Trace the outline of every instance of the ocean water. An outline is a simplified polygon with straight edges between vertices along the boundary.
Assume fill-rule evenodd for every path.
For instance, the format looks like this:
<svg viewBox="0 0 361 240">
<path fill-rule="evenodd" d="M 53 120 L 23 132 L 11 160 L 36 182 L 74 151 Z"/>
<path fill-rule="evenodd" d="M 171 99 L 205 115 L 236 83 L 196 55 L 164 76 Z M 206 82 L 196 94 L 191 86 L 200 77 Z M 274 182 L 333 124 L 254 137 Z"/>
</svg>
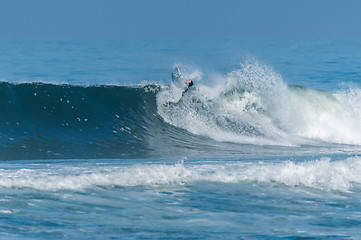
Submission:
<svg viewBox="0 0 361 240">
<path fill-rule="evenodd" d="M 258 40 L 252 39 L 234 40 L 220 39 L 214 40 L 13 41 L 0 41 L 0 238 L 5 239 L 361 239 L 361 40 L 281 39 Z M 176 65 L 183 72 L 179 82 L 171 83 L 171 72 Z M 192 79 L 195 85 L 184 92 L 186 79 Z"/>
</svg>

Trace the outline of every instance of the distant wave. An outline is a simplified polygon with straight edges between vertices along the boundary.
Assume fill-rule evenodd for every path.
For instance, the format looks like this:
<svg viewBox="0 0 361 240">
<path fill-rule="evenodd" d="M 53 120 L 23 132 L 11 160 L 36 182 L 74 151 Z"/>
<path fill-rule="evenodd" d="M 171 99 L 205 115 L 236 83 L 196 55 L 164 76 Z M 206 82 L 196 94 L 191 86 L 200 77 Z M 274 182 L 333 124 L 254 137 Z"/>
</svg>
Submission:
<svg viewBox="0 0 361 240">
<path fill-rule="evenodd" d="M 215 162 L 204 163 L 200 162 L 189 164 L 184 163 L 170 164 L 145 164 L 118 166 L 94 165 L 83 166 L 82 168 L 59 165 L 38 168 L 16 169 L 1 169 L 0 182 L 0 188 L 28 188 L 43 191 L 75 190 L 80 191 L 87 189 L 116 187 L 138 187 L 155 188 L 167 186 L 180 186 L 196 184 L 200 182 L 204 183 L 224 183 L 267 184 L 280 187 L 312 189 L 319 191 L 328 191 L 341 192 L 360 191 L 361 178 L 359 173 L 361 170 L 360 157 L 354 157 L 341 160 L 332 161 L 328 158 L 303 162 L 286 161 L 280 162 L 244 161 L 230 162 L 221 166 Z"/>
<path fill-rule="evenodd" d="M 203 154 L 248 154 L 254 152 L 264 151 L 268 154 L 280 147 L 284 153 L 286 148 L 330 146 L 334 144 L 361 145 L 361 91 L 357 89 L 334 92 L 319 91 L 302 86 L 289 86 L 269 67 L 250 60 L 237 69 L 222 77 L 218 77 L 216 83 L 212 84 L 203 79 L 200 74 L 190 73 L 196 85 L 183 94 L 184 87 L 174 84 L 167 85 L 111 86 L 84 86 L 60 84 L 0 82 L 0 159 L 73 158 L 127 158 Z"/>
</svg>

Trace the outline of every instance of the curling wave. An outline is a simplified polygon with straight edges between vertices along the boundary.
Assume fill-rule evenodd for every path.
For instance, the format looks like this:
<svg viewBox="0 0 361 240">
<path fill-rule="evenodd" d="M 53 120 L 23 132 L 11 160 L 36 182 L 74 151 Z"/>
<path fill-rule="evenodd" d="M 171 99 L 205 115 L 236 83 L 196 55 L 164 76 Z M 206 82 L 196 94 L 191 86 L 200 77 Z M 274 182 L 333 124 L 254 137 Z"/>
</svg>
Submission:
<svg viewBox="0 0 361 240">
<path fill-rule="evenodd" d="M 320 91 L 301 86 L 288 86 L 281 77 L 270 68 L 255 61 L 243 63 L 240 68 L 222 77 L 217 77 L 215 84 L 211 84 L 209 79 L 202 79 L 202 73 L 189 73 L 196 85 L 183 94 L 183 88 L 175 84 L 168 85 L 110 86 L 85 86 L 36 83 L 0 83 L 0 159 L 105 158 L 133 158 L 202 155 L 248 154 L 253 153 L 271 154 L 281 148 L 276 154 L 293 153 L 295 148 L 308 152 L 323 146 L 345 150 L 343 144 L 358 147 L 361 143 L 361 90 L 356 88 L 345 91 L 331 92 Z"/>
</svg>

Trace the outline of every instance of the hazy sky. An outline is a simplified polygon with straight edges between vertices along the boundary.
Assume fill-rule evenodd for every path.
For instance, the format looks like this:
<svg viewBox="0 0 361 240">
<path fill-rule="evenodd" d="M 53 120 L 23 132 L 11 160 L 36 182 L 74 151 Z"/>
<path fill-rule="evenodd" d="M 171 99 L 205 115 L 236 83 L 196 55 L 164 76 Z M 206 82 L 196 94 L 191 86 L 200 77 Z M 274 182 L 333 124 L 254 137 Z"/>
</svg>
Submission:
<svg viewBox="0 0 361 240">
<path fill-rule="evenodd" d="M 240 38 L 315 37 L 342 37 L 361 38 L 361 1 L 355 0 L 197 0 L 66 0 L 0 0 L 0 39 L 106 39 L 129 38 L 145 39 L 156 38 Z"/>
</svg>

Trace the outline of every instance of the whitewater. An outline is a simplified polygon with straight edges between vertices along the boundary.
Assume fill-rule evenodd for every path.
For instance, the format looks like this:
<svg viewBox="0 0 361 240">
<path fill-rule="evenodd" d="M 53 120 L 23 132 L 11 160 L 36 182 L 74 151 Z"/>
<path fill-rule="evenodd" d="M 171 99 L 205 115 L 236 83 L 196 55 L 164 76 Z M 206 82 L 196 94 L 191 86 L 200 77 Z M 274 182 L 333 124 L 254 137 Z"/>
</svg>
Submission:
<svg viewBox="0 0 361 240">
<path fill-rule="evenodd" d="M 360 42 L 352 40 L 289 40 L 255 40 L 173 41 L 160 40 L 78 41 L 4 41 L 0 42 L 0 122 L 0 237 L 6 239 L 281 239 L 359 239 L 361 219 L 361 99 Z M 171 70 L 177 65 L 181 68 L 182 76 L 179 82 L 171 82 Z M 186 79 L 192 79 L 195 85 L 184 92 Z"/>
</svg>

